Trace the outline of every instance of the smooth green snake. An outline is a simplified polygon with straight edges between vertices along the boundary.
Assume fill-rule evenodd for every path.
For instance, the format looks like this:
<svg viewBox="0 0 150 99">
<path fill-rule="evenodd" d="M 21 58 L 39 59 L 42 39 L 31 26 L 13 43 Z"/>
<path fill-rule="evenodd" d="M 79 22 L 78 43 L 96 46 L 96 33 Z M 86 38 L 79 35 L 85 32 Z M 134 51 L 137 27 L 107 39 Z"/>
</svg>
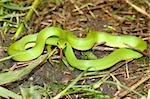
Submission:
<svg viewBox="0 0 150 99">
<path fill-rule="evenodd" d="M 62 29 L 58 27 L 48 27 L 35 34 L 31 34 L 24 37 L 14 43 L 8 47 L 8 54 L 11 55 L 17 54 L 11 59 L 18 61 L 28 61 L 36 58 L 41 55 L 44 49 L 45 44 L 58 46 L 59 48 L 63 48 L 63 51 L 67 60 L 70 65 L 76 68 L 81 70 L 85 70 L 89 67 L 89 71 L 103 70 L 109 68 L 115 64 L 123 60 L 126 60 L 139 58 L 143 56 L 142 54 L 138 52 L 139 51 L 143 52 L 143 51 L 147 49 L 147 43 L 143 40 L 142 39 L 135 36 L 124 35 L 118 36 L 103 32 L 96 32 L 90 31 L 85 38 L 79 38 L 77 37 L 72 33 L 68 31 Z M 88 50 L 92 48 L 96 43 L 104 43 L 106 46 L 115 47 L 119 48 L 108 55 L 102 58 L 95 59 L 91 60 L 83 60 L 77 59 L 74 53 L 72 48 L 79 50 Z M 29 43 L 33 43 L 31 42 L 35 43 L 35 46 L 31 48 L 27 49 L 24 47 Z M 136 51 L 130 48 L 134 48 L 138 51 Z"/>
</svg>

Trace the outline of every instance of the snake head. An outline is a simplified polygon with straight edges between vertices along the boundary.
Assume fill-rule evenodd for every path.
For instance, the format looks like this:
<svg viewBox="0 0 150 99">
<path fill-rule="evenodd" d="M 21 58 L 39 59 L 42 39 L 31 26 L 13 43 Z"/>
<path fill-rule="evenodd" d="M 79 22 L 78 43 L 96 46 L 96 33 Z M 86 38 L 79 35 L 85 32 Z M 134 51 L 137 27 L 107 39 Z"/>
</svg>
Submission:
<svg viewBox="0 0 150 99">
<path fill-rule="evenodd" d="M 59 39 L 61 40 L 58 40 L 57 44 L 58 48 L 63 49 L 67 46 L 67 41 L 63 39 Z"/>
<path fill-rule="evenodd" d="M 60 59 L 62 59 L 63 53 L 63 51 L 62 51 L 67 45 L 67 41 L 63 39 L 59 39 L 57 43 L 57 45 L 60 50 Z"/>
</svg>

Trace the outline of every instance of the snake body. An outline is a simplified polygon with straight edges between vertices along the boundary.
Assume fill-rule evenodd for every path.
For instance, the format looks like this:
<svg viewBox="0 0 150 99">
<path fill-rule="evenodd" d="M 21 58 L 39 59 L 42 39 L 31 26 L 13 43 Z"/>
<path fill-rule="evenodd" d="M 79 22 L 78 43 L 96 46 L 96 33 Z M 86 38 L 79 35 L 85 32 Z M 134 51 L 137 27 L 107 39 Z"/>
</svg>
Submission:
<svg viewBox="0 0 150 99">
<path fill-rule="evenodd" d="M 73 52 L 72 47 L 68 44 L 66 47 L 65 52 L 64 50 L 66 58 L 69 64 L 74 67 L 81 70 L 85 70 L 88 69 L 90 71 L 103 70 L 108 68 L 119 62 L 123 60 L 134 59 L 141 57 L 142 57 L 142 54 L 139 53 L 130 49 L 122 48 L 116 50 L 110 54 L 102 58 L 97 59 L 93 60 L 81 60 L 77 59 Z"/>
<path fill-rule="evenodd" d="M 19 61 L 28 61 L 36 58 L 41 55 L 42 51 L 43 52 L 46 40 L 50 37 L 53 36 L 63 37 L 62 34 L 63 30 L 62 32 L 62 29 L 57 28 L 53 27 L 49 27 L 51 28 L 46 28 L 42 30 L 38 33 L 38 36 L 37 34 L 31 35 L 33 34 L 29 35 L 26 36 L 14 43 L 10 46 L 9 45 L 8 51 L 8 53 L 9 55 L 18 54 L 14 57 L 13 58 L 14 60 Z M 31 49 L 26 50 L 25 47 L 26 43 L 27 44 L 31 42 L 35 42 L 36 43 L 34 47 Z"/>
<path fill-rule="evenodd" d="M 129 49 L 131 47 L 136 49 L 142 52 L 147 48 L 147 43 L 141 39 L 135 36 L 122 35 L 120 36 L 113 35 L 103 32 L 89 32 L 85 38 L 79 38 L 74 35 L 70 32 L 57 27 L 49 27 L 42 30 L 37 34 L 32 34 L 28 35 L 17 41 L 8 47 L 8 53 L 9 55 L 13 55 L 15 54 L 17 55 L 13 57 L 14 60 L 19 61 L 26 61 L 34 59 L 41 55 L 44 49 L 45 44 L 51 45 L 55 45 L 59 47 L 63 47 L 65 56 L 70 65 L 81 70 L 84 70 L 90 67 L 92 68 L 88 69 L 92 71 L 97 70 L 102 70 L 108 68 L 112 66 L 118 62 L 124 60 L 133 59 L 142 57 L 142 54 L 136 51 Z M 77 56 L 75 56 L 72 48 L 79 50 L 88 50 L 92 48 L 95 43 L 105 43 L 106 46 L 115 47 L 121 48 L 116 50 L 110 54 L 102 58 L 94 60 L 80 60 L 75 57 Z M 30 43 L 33 42 L 35 43 L 35 46 L 29 49 L 27 49 L 25 48 L 26 44 Z"/>
</svg>

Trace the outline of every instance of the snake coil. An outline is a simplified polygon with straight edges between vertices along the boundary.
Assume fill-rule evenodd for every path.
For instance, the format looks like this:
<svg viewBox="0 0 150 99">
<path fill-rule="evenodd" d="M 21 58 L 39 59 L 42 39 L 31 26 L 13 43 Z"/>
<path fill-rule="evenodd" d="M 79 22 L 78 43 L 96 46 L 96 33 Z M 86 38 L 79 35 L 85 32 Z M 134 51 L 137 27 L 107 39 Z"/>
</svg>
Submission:
<svg viewBox="0 0 150 99">
<path fill-rule="evenodd" d="M 17 54 L 11 59 L 18 61 L 28 61 L 36 58 L 41 55 L 44 49 L 45 44 L 58 46 L 63 48 L 63 51 L 69 64 L 74 67 L 81 70 L 85 70 L 88 68 L 89 71 L 103 70 L 109 68 L 115 64 L 123 60 L 134 59 L 136 59 L 142 57 L 142 54 L 138 52 L 131 49 L 130 50 L 131 47 L 136 49 L 142 52 L 147 49 L 147 43 L 143 40 L 142 39 L 135 36 L 124 35 L 118 36 L 103 32 L 89 32 L 85 38 L 79 38 L 74 35 L 70 32 L 57 27 L 47 27 L 39 32 L 38 34 L 31 34 L 24 37 L 14 43 L 8 47 L 8 54 L 11 55 Z M 77 59 L 74 53 L 72 48 L 79 50 L 88 50 L 92 48 L 94 44 L 99 43 L 103 43 L 104 41 L 106 46 L 107 46 L 119 48 L 108 55 L 102 58 L 97 59 L 93 60 L 81 60 Z M 32 43 L 30 42 L 35 42 L 35 46 L 29 49 L 24 48 L 28 43 Z"/>
</svg>

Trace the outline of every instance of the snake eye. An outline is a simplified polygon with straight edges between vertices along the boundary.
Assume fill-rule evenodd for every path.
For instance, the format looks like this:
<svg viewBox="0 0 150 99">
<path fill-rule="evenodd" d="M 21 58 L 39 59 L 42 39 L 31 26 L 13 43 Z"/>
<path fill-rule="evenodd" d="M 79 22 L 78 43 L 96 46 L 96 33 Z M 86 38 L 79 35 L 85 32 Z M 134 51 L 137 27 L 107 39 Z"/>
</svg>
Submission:
<svg viewBox="0 0 150 99">
<path fill-rule="evenodd" d="M 65 46 L 67 46 L 67 43 L 65 43 Z"/>
<path fill-rule="evenodd" d="M 59 44 L 57 41 L 57 46 Z"/>
</svg>

